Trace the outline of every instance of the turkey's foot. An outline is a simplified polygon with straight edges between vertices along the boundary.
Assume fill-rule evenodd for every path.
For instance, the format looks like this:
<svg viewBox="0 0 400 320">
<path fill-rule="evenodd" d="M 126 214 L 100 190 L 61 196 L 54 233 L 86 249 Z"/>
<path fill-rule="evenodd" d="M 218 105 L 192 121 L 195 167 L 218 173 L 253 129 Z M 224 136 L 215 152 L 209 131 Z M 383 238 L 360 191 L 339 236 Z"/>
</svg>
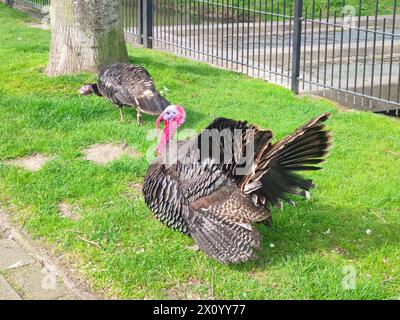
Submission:
<svg viewBox="0 0 400 320">
<path fill-rule="evenodd" d="M 304 198 L 308 200 L 311 199 L 311 195 L 309 191 L 305 190 L 303 190 L 298 194 L 300 195 L 304 197 Z"/>
</svg>

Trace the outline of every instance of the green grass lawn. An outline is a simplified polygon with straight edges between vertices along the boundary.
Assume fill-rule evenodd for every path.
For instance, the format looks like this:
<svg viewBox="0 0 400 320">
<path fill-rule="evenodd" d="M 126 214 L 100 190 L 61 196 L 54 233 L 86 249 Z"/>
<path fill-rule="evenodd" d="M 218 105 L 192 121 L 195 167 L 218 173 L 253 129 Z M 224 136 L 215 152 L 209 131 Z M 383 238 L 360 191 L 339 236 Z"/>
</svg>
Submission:
<svg viewBox="0 0 400 320">
<path fill-rule="evenodd" d="M 259 225 L 263 246 L 257 261 L 235 266 L 222 265 L 202 254 L 188 249 L 193 243 L 191 239 L 165 227 L 152 216 L 139 191 L 128 187 L 143 180 L 148 164 L 144 156 L 134 159 L 125 157 L 104 166 L 83 160 L 81 150 L 95 143 L 124 141 L 144 155 L 153 141 L 146 141 L 146 133 L 155 126 L 155 117 L 144 116 L 144 125 L 137 128 L 135 111 L 124 109 L 126 123 L 120 124 L 117 109 L 101 97 L 78 97 L 77 92 L 82 83 L 96 78 L 93 74 L 48 78 L 42 72 L 47 62 L 50 32 L 29 27 L 25 15 L 0 4 L 0 202 L 27 231 L 62 256 L 65 264 L 88 278 L 95 288 L 109 297 L 132 298 L 163 298 L 208 297 L 212 294 L 219 299 L 400 299 L 400 121 L 383 116 L 360 112 L 342 112 L 326 101 L 294 96 L 287 90 L 266 82 L 151 50 L 129 48 L 131 62 L 145 66 L 154 78 L 158 87 L 167 86 L 167 99 L 187 108 L 187 120 L 183 128 L 193 128 L 199 131 L 215 117 L 222 116 L 246 120 L 259 126 L 273 128 L 277 140 L 313 117 L 325 111 L 333 112 L 328 126 L 334 133 L 334 148 L 322 171 L 312 173 L 318 187 L 312 191 L 312 200 L 297 199 L 297 206 L 273 210 L 273 226 L 267 229 Z M 55 157 L 37 173 L 5 164 L 6 160 L 36 153 Z M 63 201 L 77 207 L 81 218 L 76 221 L 61 217 L 57 205 Z M 342 284 L 355 272 L 355 289 L 349 289 Z M 85 242 L 82 238 L 98 243 L 100 248 Z"/>
</svg>

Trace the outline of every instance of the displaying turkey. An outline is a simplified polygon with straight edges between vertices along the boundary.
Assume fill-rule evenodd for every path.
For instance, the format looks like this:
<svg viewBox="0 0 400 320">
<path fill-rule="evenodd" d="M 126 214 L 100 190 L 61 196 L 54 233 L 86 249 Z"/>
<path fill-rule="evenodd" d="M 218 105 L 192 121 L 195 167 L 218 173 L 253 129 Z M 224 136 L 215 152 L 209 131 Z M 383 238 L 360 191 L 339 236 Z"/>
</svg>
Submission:
<svg viewBox="0 0 400 320">
<path fill-rule="evenodd" d="M 325 129 L 323 124 L 331 114 L 325 113 L 312 120 L 275 144 L 271 142 L 273 135 L 271 131 L 260 129 L 243 121 L 219 118 L 210 123 L 203 132 L 191 139 L 184 141 L 173 140 L 176 130 L 185 120 L 185 112 L 182 107 L 173 105 L 166 108 L 156 121 L 156 128 L 164 121 L 164 127 L 157 149 L 157 157 L 149 167 L 144 182 L 143 191 L 145 202 L 159 220 L 168 226 L 192 237 L 200 249 L 210 256 L 223 263 L 237 263 L 256 258 L 256 250 L 260 248 L 260 237 L 253 224 L 258 221 L 268 226 L 271 222 L 270 206 L 278 204 L 280 199 L 288 200 L 288 195 L 297 194 L 302 190 L 309 190 L 313 185 L 312 181 L 295 173 L 299 171 L 314 170 L 321 169 L 317 165 L 323 162 L 329 150 L 331 142 L 331 133 Z"/>
<path fill-rule="evenodd" d="M 123 121 L 122 106 L 128 106 L 135 107 L 137 111 L 137 123 L 141 126 L 141 112 L 152 115 L 158 115 L 170 104 L 169 101 L 162 97 L 155 87 L 151 77 L 145 68 L 137 65 L 118 63 L 110 66 L 99 73 L 97 84 L 84 84 L 80 89 L 79 93 L 82 95 L 96 94 L 107 98 L 119 108 L 121 122 Z"/>
</svg>

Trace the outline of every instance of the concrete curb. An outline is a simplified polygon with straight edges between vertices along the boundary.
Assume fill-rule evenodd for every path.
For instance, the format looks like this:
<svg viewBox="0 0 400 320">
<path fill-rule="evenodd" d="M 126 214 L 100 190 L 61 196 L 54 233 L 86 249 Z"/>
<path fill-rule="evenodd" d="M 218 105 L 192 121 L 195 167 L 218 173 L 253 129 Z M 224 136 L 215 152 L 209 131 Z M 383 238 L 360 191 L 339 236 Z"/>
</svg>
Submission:
<svg viewBox="0 0 400 320">
<path fill-rule="evenodd" d="M 57 275 L 57 279 L 61 280 L 70 297 L 80 300 L 97 300 L 102 298 L 92 293 L 89 288 L 78 279 L 78 277 L 64 267 L 60 265 L 56 258 L 52 257 L 49 253 L 27 234 L 12 222 L 8 213 L 6 213 L 4 209 L 0 208 L 0 231 L 6 234 L 9 239 L 11 239 L 24 250 L 35 260 L 35 262 L 47 270 L 55 271 Z"/>
</svg>

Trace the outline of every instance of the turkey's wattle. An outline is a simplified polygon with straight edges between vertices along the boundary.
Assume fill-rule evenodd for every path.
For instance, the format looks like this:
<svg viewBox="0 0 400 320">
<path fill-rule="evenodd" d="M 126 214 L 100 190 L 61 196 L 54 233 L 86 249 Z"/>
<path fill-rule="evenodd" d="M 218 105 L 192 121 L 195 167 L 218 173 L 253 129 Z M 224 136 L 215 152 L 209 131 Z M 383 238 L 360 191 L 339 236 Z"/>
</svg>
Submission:
<svg viewBox="0 0 400 320">
<path fill-rule="evenodd" d="M 164 150 L 169 141 L 174 138 L 175 133 L 178 128 L 183 124 L 186 118 L 186 114 L 184 110 L 181 106 L 177 105 L 171 105 L 164 110 L 156 120 L 156 128 L 158 131 L 160 122 L 163 121 L 164 123 L 164 128 L 162 132 L 158 146 L 156 150 L 158 156 L 160 156 Z"/>
<path fill-rule="evenodd" d="M 82 95 L 88 95 L 94 93 L 100 96 L 104 96 L 119 108 L 121 121 L 123 121 L 123 117 L 121 109 L 124 106 L 130 106 L 135 108 L 137 112 L 137 121 L 140 126 L 141 122 L 141 112 L 152 115 L 158 115 L 170 104 L 169 101 L 162 97 L 155 87 L 152 79 L 146 69 L 140 66 L 130 64 L 118 63 L 110 66 L 101 71 L 98 76 L 98 80 L 97 84 L 84 84 L 78 92 Z"/>
<path fill-rule="evenodd" d="M 160 116 L 157 122 L 157 126 L 162 120 L 165 124 L 157 152 L 159 156 L 149 167 L 144 181 L 143 192 L 146 203 L 158 219 L 168 226 L 192 237 L 202 251 L 223 263 L 237 263 L 256 258 L 256 250 L 260 248 L 259 234 L 252 224 L 259 222 L 269 225 L 271 221 L 270 206 L 278 204 L 280 200 L 289 200 L 288 195 L 308 191 L 313 185 L 311 180 L 304 178 L 294 172 L 321 169 L 316 165 L 322 162 L 329 149 L 331 142 L 331 133 L 324 129 L 324 123 L 331 114 L 327 113 L 312 120 L 275 144 L 271 142 L 273 135 L 271 131 L 260 129 L 243 121 L 239 121 L 223 118 L 216 119 L 201 133 L 193 138 L 185 141 L 179 141 L 175 144 L 177 157 L 175 163 L 164 164 L 162 155 L 165 149 L 169 147 L 176 129 L 183 123 L 182 111 L 179 106 L 169 106 Z M 251 159 L 251 169 L 239 174 L 241 163 L 237 160 L 245 154 L 250 142 L 255 147 Z M 241 141 L 227 144 L 225 138 L 233 138 L 239 129 Z M 227 145 L 233 148 L 229 161 L 219 161 L 227 151 Z M 209 153 L 207 157 L 197 157 L 206 141 Z M 208 135 L 213 129 L 225 136 L 214 140 Z"/>
</svg>

